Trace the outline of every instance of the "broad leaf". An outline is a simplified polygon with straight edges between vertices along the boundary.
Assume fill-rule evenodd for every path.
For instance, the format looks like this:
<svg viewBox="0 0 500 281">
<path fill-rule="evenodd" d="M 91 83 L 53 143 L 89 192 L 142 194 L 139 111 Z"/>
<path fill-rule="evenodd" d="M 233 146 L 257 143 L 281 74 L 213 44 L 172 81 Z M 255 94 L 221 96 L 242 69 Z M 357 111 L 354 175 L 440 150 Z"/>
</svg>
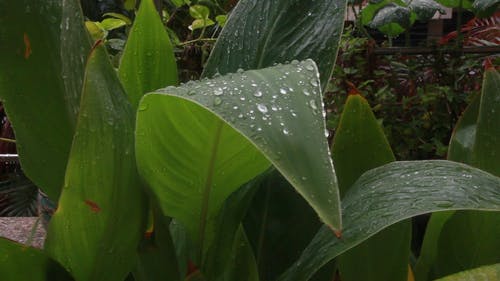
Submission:
<svg viewBox="0 0 500 281">
<path fill-rule="evenodd" d="M 119 69 L 119 76 L 133 108 L 137 108 L 140 98 L 146 93 L 165 86 L 177 84 L 177 67 L 170 40 L 163 24 L 152 0 L 142 1 L 133 26 L 130 32 L 122 58 Z"/>
<path fill-rule="evenodd" d="M 340 122 L 334 138 L 332 148 L 333 160 L 339 183 L 340 195 L 344 195 L 364 172 L 395 160 L 394 156 L 388 142 L 367 101 L 359 95 L 350 95 L 347 100 L 341 116 Z M 407 273 L 411 234 L 411 222 L 406 220 L 385 229 L 339 257 L 338 262 L 338 267 L 343 281 L 372 280 L 402 280 L 407 280 Z M 384 258 L 379 257 L 383 252 Z"/>
<path fill-rule="evenodd" d="M 58 206 L 49 226 L 45 248 L 50 256 L 61 263 L 77 280 L 123 280 L 132 269 L 136 261 L 136 251 L 142 230 L 145 205 L 136 170 L 133 145 L 134 129 L 134 114 L 103 47 L 98 45 L 91 53 L 87 65 L 78 123 L 67 167 L 64 186 Z"/>
<path fill-rule="evenodd" d="M 346 4 L 346 0 L 240 0 L 232 12 L 225 26 L 207 63 L 204 73 L 204 77 L 210 77 L 218 73 L 223 74 L 234 72 L 239 68 L 244 69 L 258 69 L 271 66 L 275 63 L 284 63 L 288 61 L 297 60 L 311 59 L 317 62 L 321 78 L 321 84 L 324 89 L 332 72 L 343 27 Z"/>
<path fill-rule="evenodd" d="M 324 132 L 325 128 L 318 74 L 314 61 L 308 60 L 301 63 L 297 62 L 287 65 L 229 75 L 199 82 L 191 82 L 179 88 L 169 87 L 159 92 L 146 95 L 141 102 L 137 118 L 136 147 L 139 170 L 157 197 L 164 213 L 177 219 L 185 226 L 199 249 L 203 249 L 206 232 L 225 199 L 240 186 L 268 168 L 272 163 L 311 205 L 323 221 L 337 231 L 341 227 L 336 180 Z"/>
<path fill-rule="evenodd" d="M 88 37 L 84 28 L 80 8 L 77 1 L 38 1 L 21 0 L 17 1 L 0 1 L 0 69 L 0 96 L 5 105 L 9 118 L 14 128 L 21 164 L 26 175 L 52 199 L 57 200 L 62 188 L 67 161 L 74 132 L 79 106 L 84 70 L 84 64 L 90 45 Z"/>
<path fill-rule="evenodd" d="M 346 251 L 354 247 L 385 228 L 405 219 L 426 213 L 438 211 L 468 209 L 490 211 L 500 211 L 500 178 L 475 168 L 463 164 L 442 160 L 432 161 L 405 161 L 391 163 L 367 172 L 360 177 L 345 197 L 342 203 L 344 218 L 344 230 L 342 238 L 338 239 L 326 228 L 322 228 L 303 253 L 301 257 L 279 280 L 307 280 L 324 264 Z"/>
<path fill-rule="evenodd" d="M 442 214 L 433 214 L 427 231 L 436 234 L 425 238 L 424 244 L 433 245 L 437 247 L 424 247 L 419 262 L 417 274 L 418 280 L 440 277 L 453 273 L 488 264 L 500 262 L 500 255 L 497 250 L 500 246 L 500 215 L 488 213 L 467 211 L 450 214 L 445 223 L 440 224 Z M 481 95 L 474 99 L 462 116 L 452 137 L 448 158 L 452 160 L 463 161 L 474 166 L 490 172 L 495 175 L 500 176 L 500 168 L 497 155 L 500 155 L 500 130 L 498 126 L 500 115 L 495 112 L 500 111 L 500 95 L 498 91 L 500 87 L 500 76 L 494 68 L 486 70 Z"/>
<path fill-rule="evenodd" d="M 427 21 L 431 19 L 438 10 L 440 13 L 444 13 L 444 11 L 443 6 L 433 0 L 407 0 L 408 7 L 417 15 L 417 19 L 421 21 Z"/>
<path fill-rule="evenodd" d="M 500 280 L 500 263 L 489 265 L 473 269 L 454 274 L 446 277 L 435 280 L 436 281 L 472 281 L 470 280 L 477 281 L 495 281 Z"/>
<path fill-rule="evenodd" d="M 20 280 L 41 281 L 50 281 L 54 280 L 61 281 L 66 281 L 73 280 L 69 274 L 56 262 L 46 256 L 42 251 L 8 240 L 4 238 L 0 238 L 0 247 L 1 251 L 0 260 L 0 270 L 2 281 L 16 281 Z"/>
</svg>

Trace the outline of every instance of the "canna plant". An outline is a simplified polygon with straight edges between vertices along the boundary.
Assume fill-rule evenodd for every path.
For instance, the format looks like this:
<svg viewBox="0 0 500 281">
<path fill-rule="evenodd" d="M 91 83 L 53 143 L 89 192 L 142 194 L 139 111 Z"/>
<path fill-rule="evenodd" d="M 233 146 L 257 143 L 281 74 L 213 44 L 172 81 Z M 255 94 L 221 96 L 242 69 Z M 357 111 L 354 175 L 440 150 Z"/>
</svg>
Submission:
<svg viewBox="0 0 500 281">
<path fill-rule="evenodd" d="M 170 41 L 151 0 L 142 0 L 117 73 L 110 63 L 101 41 L 92 42 L 83 27 L 83 20 L 77 1 L 51 1 L 34 4 L 29 1 L 0 1 L 0 94 L 15 129 L 21 164 L 27 176 L 59 205 L 49 225 L 44 250 L 38 250 L 0 238 L 0 273 L 4 280 L 307 280 L 331 280 L 335 269 L 327 266 L 325 274 L 313 275 L 338 255 L 338 268 L 343 280 L 406 280 L 409 256 L 410 223 L 404 220 L 416 215 L 437 211 L 466 210 L 500 211 L 500 178 L 477 168 L 449 161 L 394 162 L 394 157 L 366 102 L 357 95 L 349 97 L 330 155 L 325 130 L 322 90 L 331 75 L 343 22 L 346 2 L 326 0 L 241 0 L 232 12 L 205 67 L 202 79 L 177 86 L 177 71 Z M 262 251 L 244 223 L 246 213 L 251 212 L 260 188 L 274 185 L 278 174 L 280 185 L 296 190 L 315 214 L 313 220 L 324 224 L 294 264 L 280 276 L 267 277 L 261 270 Z M 498 110 L 498 94 L 493 87 L 484 87 L 490 108 L 481 110 Z M 498 152 L 499 134 L 495 133 L 487 142 L 490 151 Z M 498 83 L 498 74 L 491 68 L 486 80 Z M 477 122 L 495 122 L 496 115 L 486 115 Z M 381 260 L 379 251 L 391 252 L 391 258 Z M 475 142 L 484 137 L 478 134 Z"/>
</svg>

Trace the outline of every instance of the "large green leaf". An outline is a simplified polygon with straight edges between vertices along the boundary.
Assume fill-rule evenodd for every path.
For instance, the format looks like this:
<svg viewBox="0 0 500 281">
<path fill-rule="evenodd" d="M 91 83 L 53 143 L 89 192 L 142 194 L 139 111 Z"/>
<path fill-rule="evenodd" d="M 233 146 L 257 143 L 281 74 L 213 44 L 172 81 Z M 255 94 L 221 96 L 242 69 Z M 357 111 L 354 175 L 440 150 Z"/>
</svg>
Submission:
<svg viewBox="0 0 500 281">
<path fill-rule="evenodd" d="M 498 263 L 496 264 L 488 265 L 454 274 L 446 277 L 435 280 L 436 281 L 496 281 L 500 280 L 500 264 Z"/>
<path fill-rule="evenodd" d="M 177 67 L 170 40 L 163 24 L 152 0 L 143 0 L 141 4 L 128 38 L 119 68 L 119 73 L 120 79 L 126 91 L 133 108 L 137 108 L 140 98 L 146 93 L 165 86 L 177 84 Z"/>
<path fill-rule="evenodd" d="M 67 168 L 64 186 L 58 206 L 49 226 L 46 244 L 47 253 L 69 270 L 77 280 L 123 280 L 136 263 L 136 249 L 142 233 L 145 206 L 143 192 L 140 188 L 134 157 L 134 114 L 103 47 L 98 45 L 91 53 L 88 60 L 80 110 L 75 136 L 72 146 Z"/>
<path fill-rule="evenodd" d="M 336 180 L 324 132 L 325 128 L 317 68 L 312 60 L 301 62 L 295 61 L 287 65 L 229 75 L 199 82 L 191 82 L 179 88 L 169 87 L 159 92 L 146 95 L 141 101 L 137 118 L 136 147 L 139 170 L 157 197 L 165 214 L 172 216 L 184 224 L 200 249 L 205 249 L 203 245 L 207 230 L 225 199 L 240 186 L 268 168 L 272 163 L 311 205 L 325 223 L 335 230 L 339 230 L 341 225 Z"/>
<path fill-rule="evenodd" d="M 321 86 L 325 88 L 332 72 L 343 27 L 346 2 L 345 0 L 241 0 L 232 12 L 226 25 L 218 39 L 205 68 L 204 76 L 210 77 L 217 73 L 225 74 L 231 72 L 236 72 L 237 68 L 246 69 L 258 69 L 271 66 L 275 63 L 283 63 L 294 60 L 303 60 L 309 58 L 317 62 L 321 78 Z"/>
<path fill-rule="evenodd" d="M 314 211 L 304 199 L 291 187 L 289 182 L 277 171 L 273 170 L 261 183 L 244 220 L 245 229 L 249 239 L 252 244 L 259 268 L 260 275 L 262 280 L 274 280 L 292 263 L 299 257 L 302 250 L 306 247 L 317 231 L 322 225 Z M 329 271 L 329 279 L 321 279 L 316 276 L 317 280 L 331 280 L 333 270 Z"/>
<path fill-rule="evenodd" d="M 69 274 L 56 262 L 46 256 L 42 251 L 2 238 L 0 238 L 0 247 L 1 251 L 0 260 L 0 272 L 2 281 L 17 281 L 21 280 L 40 281 L 66 281 L 73 280 Z"/>
<path fill-rule="evenodd" d="M 481 212 L 462 211 L 451 214 L 433 214 L 430 221 L 424 241 L 424 246 L 418 264 L 416 274 L 417 280 L 425 280 L 442 276 L 487 264 L 500 262 L 500 255 L 497 250 L 500 246 L 500 215 Z M 497 155 L 500 155 L 500 130 L 497 125 L 500 120 L 500 93 L 500 75 L 493 69 L 488 69 L 485 73 L 481 96 L 475 97 L 458 122 L 451 140 L 448 158 L 455 161 L 461 161 L 490 172 L 495 175 L 500 176 L 500 168 Z"/>
<path fill-rule="evenodd" d="M 356 182 L 345 197 L 342 203 L 343 209 L 344 229 L 342 238 L 338 239 L 326 228 L 322 228 L 303 253 L 300 259 L 286 272 L 281 276 L 280 280 L 307 280 L 324 264 L 346 251 L 354 247 L 385 228 L 405 219 L 426 213 L 438 211 L 468 209 L 491 211 L 500 211 L 500 178 L 473 167 L 458 163 L 442 160 L 433 160 L 429 161 L 410 161 L 394 162 L 371 170 L 362 175 Z"/>
<path fill-rule="evenodd" d="M 78 112 L 84 71 L 85 58 L 91 45 L 83 26 L 82 15 L 77 1 L 38 1 L 21 0 L 17 1 L 0 1 L 0 96 L 4 103 L 10 120 L 14 127 L 21 164 L 26 175 L 50 197 L 54 200 L 58 198 L 61 190 Z"/>
<path fill-rule="evenodd" d="M 388 142 L 367 101 L 359 95 L 350 95 L 347 100 L 341 116 L 340 122 L 334 138 L 332 148 L 333 160 L 339 183 L 340 193 L 342 197 L 364 172 L 395 160 L 394 156 Z M 390 226 L 339 257 L 338 262 L 338 267 L 343 281 L 372 280 L 406 280 L 411 236 L 411 221 L 406 221 Z"/>
</svg>

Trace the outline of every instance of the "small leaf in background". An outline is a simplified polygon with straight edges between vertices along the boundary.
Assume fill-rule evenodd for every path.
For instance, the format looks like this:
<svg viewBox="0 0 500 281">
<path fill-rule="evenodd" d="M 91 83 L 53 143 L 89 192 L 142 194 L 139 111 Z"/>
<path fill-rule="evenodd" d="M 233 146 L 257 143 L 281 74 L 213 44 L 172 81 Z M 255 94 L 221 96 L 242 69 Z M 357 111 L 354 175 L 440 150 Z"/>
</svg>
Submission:
<svg viewBox="0 0 500 281">
<path fill-rule="evenodd" d="M 339 182 L 339 188 L 341 196 L 345 195 L 351 187 L 364 172 L 395 160 L 392 150 L 367 101 L 359 95 L 349 95 L 342 113 L 339 125 L 333 140 L 332 151 L 334 164 Z M 411 222 L 407 220 L 391 226 L 385 229 L 339 257 L 338 264 L 340 275 L 343 281 L 356 281 L 360 280 L 369 281 L 381 280 L 406 281 L 411 238 Z M 379 257 L 383 253 L 384 258 Z"/>
<path fill-rule="evenodd" d="M 103 14 L 103 17 L 109 17 L 122 20 L 123 21 L 128 25 L 131 25 L 132 23 L 131 19 L 128 17 L 122 14 L 118 13 L 108 12 Z"/>
<path fill-rule="evenodd" d="M 52 218 L 48 229 L 45 250 L 51 257 L 59 262 L 78 280 L 123 280 L 133 268 L 136 262 L 136 250 L 144 227 L 146 205 L 136 169 L 134 151 L 134 114 L 103 46 L 98 44 L 91 53 L 87 63 L 79 117 L 66 171 L 65 180 L 57 209 Z"/>
<path fill-rule="evenodd" d="M 194 5 L 189 7 L 189 12 L 192 17 L 196 19 L 198 19 L 205 20 L 209 18 L 210 12 L 209 8 L 205 6 L 201 5 Z"/>
<path fill-rule="evenodd" d="M 495 211 L 500 212 L 500 178 L 478 169 L 464 164 L 442 160 L 428 160 L 426 161 L 402 161 L 390 163 L 378 168 L 373 169 L 363 174 L 351 188 L 342 201 L 344 225 L 344 231 L 341 239 L 337 239 L 326 227 L 322 228 L 304 251 L 299 259 L 280 277 L 280 281 L 291 280 L 302 281 L 307 280 L 322 266 L 334 258 L 359 244 L 380 231 L 398 222 L 411 217 L 431 212 L 451 210 L 472 210 Z"/>
<path fill-rule="evenodd" d="M 401 6 L 391 3 L 379 9 L 375 14 L 373 18 L 369 24 L 370 27 L 378 29 L 385 34 L 391 37 L 395 37 L 409 28 L 414 21 L 416 16 L 412 14 L 409 8 Z"/>
<path fill-rule="evenodd" d="M 211 19 L 195 19 L 190 26 L 187 27 L 191 30 L 201 29 L 205 27 L 211 26 L 215 24 Z"/>
<path fill-rule="evenodd" d="M 91 37 L 94 41 L 100 40 L 103 39 L 107 36 L 107 32 L 101 27 L 99 22 L 85 21 L 85 26 Z"/>
<path fill-rule="evenodd" d="M 107 18 L 103 20 L 102 20 L 100 24 L 100 27 L 107 31 L 110 31 L 124 26 L 127 25 L 127 22 L 121 19 L 113 18 Z"/>
<path fill-rule="evenodd" d="M 190 5 L 191 1 L 189 0 L 170 0 L 170 2 L 171 2 L 178 8 L 182 6 L 188 4 L 186 5 Z"/>
<path fill-rule="evenodd" d="M 436 12 L 440 12 L 441 14 L 445 14 L 444 8 L 443 6 L 433 0 L 407 0 L 407 4 L 410 9 L 411 10 L 416 13 L 417 17 L 418 20 L 423 21 L 427 21 L 431 19 L 433 19 L 432 18 Z"/>
<path fill-rule="evenodd" d="M 140 99 L 145 93 L 165 86 L 177 84 L 177 66 L 170 40 L 152 0 L 143 0 L 140 7 L 128 38 L 118 71 L 120 79 L 127 94 L 133 108 L 136 109 Z"/>
<path fill-rule="evenodd" d="M 496 263 L 498 264 L 494 264 L 480 267 L 461 272 L 442 278 L 435 280 L 436 281 L 472 281 L 470 280 L 477 281 L 495 281 L 500 280 L 500 263 Z"/>
<path fill-rule="evenodd" d="M 316 211 L 322 220 L 335 230 L 340 229 L 340 219 L 336 181 L 332 163 L 329 157 L 327 140 L 324 134 L 325 129 L 317 69 L 311 60 L 269 68 L 232 74 L 198 82 L 190 82 L 179 88 L 169 87 L 148 95 L 142 99 L 137 119 L 136 143 L 138 168 L 159 200 L 164 213 L 177 219 L 184 225 L 199 248 L 204 249 L 205 233 L 226 198 L 240 186 L 268 168 L 271 161 Z"/>
<path fill-rule="evenodd" d="M 50 281 L 54 280 L 61 281 L 68 281 L 73 280 L 69 273 L 65 271 L 63 267 L 56 262 L 45 255 L 41 250 L 29 247 L 4 238 L 0 238 L 0 247 L 1 251 L 0 260 L 0 269 L 2 281 L 17 281 L 21 280 L 38 281 Z"/>
<path fill-rule="evenodd" d="M 227 15 L 217 15 L 216 18 L 215 17 L 217 23 L 222 27 L 224 27 L 226 23 L 227 19 Z"/>
<path fill-rule="evenodd" d="M 0 1 L 0 75 L 0 95 L 15 132 L 17 148 L 22 168 L 26 175 L 54 201 L 58 200 L 63 184 L 66 166 L 76 124 L 84 73 L 84 66 L 90 46 L 88 35 L 83 25 L 83 20 L 78 1 L 42 1 L 35 4 L 28 0 Z"/>
</svg>

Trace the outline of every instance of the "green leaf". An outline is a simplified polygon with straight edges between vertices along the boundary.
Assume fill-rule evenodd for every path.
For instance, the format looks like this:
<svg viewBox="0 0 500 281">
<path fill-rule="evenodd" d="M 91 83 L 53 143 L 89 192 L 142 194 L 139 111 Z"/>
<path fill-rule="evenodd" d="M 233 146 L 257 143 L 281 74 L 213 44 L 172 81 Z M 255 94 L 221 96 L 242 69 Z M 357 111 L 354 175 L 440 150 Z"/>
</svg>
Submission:
<svg viewBox="0 0 500 281">
<path fill-rule="evenodd" d="M 417 17 L 418 20 L 423 21 L 427 21 L 431 19 L 432 19 L 437 10 L 438 11 L 443 14 L 445 12 L 442 5 L 441 5 L 433 0 L 406 0 L 409 8 L 411 10 L 416 13 Z"/>
<path fill-rule="evenodd" d="M 177 67 L 171 43 L 169 38 L 152 0 L 142 1 L 135 21 L 128 38 L 119 68 L 119 75 L 120 79 L 132 105 L 133 109 L 137 109 L 140 98 L 146 93 L 153 90 L 170 85 L 177 84 Z"/>
<path fill-rule="evenodd" d="M 430 225 L 430 231 L 440 234 L 426 237 L 424 243 L 436 245 L 435 247 L 424 248 L 419 261 L 420 265 L 417 272 L 418 280 L 424 280 L 427 276 L 434 278 L 442 276 L 487 264 L 500 262 L 500 255 L 497 250 L 500 246 L 500 216 L 493 214 L 481 212 L 455 212 L 444 224 Z M 482 93 L 473 100 L 458 123 L 450 143 L 449 160 L 463 161 L 500 177 L 500 168 L 498 164 L 498 155 L 500 155 L 500 130 L 497 125 L 500 120 L 500 96 L 498 90 L 500 86 L 500 76 L 496 70 L 492 68 L 485 71 L 485 75 L 482 87 Z M 437 221 L 442 220 L 438 216 Z"/>
<path fill-rule="evenodd" d="M 114 18 L 105 18 L 100 24 L 101 28 L 102 28 L 107 31 L 113 30 L 124 26 L 128 24 L 124 21 L 125 20 Z"/>
<path fill-rule="evenodd" d="M 136 5 L 136 0 L 124 0 L 124 6 L 126 10 L 134 10 Z"/>
<path fill-rule="evenodd" d="M 191 16 L 195 19 L 199 19 L 204 20 L 208 19 L 210 14 L 210 11 L 208 7 L 201 5 L 194 5 L 189 7 L 189 12 Z"/>
<path fill-rule="evenodd" d="M 273 163 L 311 205 L 323 221 L 335 230 L 340 229 L 340 218 L 336 180 L 328 149 L 327 141 L 324 135 L 325 126 L 322 112 L 318 73 L 314 62 L 308 60 L 304 62 L 229 75 L 199 82 L 190 82 L 179 88 L 169 87 L 159 92 L 146 95 L 141 101 L 137 119 L 136 146 L 139 171 L 156 195 L 165 214 L 175 218 L 185 225 L 199 249 L 204 249 L 205 233 L 227 197 L 243 184 L 265 170 Z"/>
<path fill-rule="evenodd" d="M 78 280 L 123 280 L 131 270 L 136 261 L 136 251 L 143 226 L 145 205 L 136 170 L 133 146 L 134 115 L 103 46 L 97 46 L 91 53 L 88 61 L 77 128 L 72 146 L 67 168 L 64 186 L 58 207 L 51 220 L 48 231 L 45 247 L 50 256 L 61 263 Z"/>
<path fill-rule="evenodd" d="M 322 88 L 326 87 L 328 80 L 331 75 L 336 57 L 341 33 L 343 28 L 346 0 L 241 0 L 231 13 L 227 23 L 217 41 L 216 45 L 209 58 L 203 76 L 210 77 L 217 73 L 224 74 L 237 71 L 237 69 L 258 69 L 271 66 L 276 63 L 282 63 L 294 60 L 312 59 L 318 63 Z"/>
<path fill-rule="evenodd" d="M 74 1 L 62 1 L 36 2 L 25 0 L 18 1 L 0 1 L 0 80 L 0 97 L 4 103 L 9 119 L 14 127 L 21 164 L 26 175 L 52 199 L 57 201 L 63 184 L 63 180 L 78 113 L 85 61 L 90 45 L 89 39 L 84 27 L 79 4 Z"/>
<path fill-rule="evenodd" d="M 192 30 L 200 29 L 205 27 L 214 25 L 216 23 L 210 19 L 197 19 L 192 22 L 192 24 L 188 27 L 191 31 Z"/>
<path fill-rule="evenodd" d="M 123 21 L 128 25 L 131 25 L 132 23 L 132 22 L 129 17 L 128 17 L 124 15 L 119 13 L 109 12 L 108 13 L 104 13 L 103 16 L 104 17 L 108 16 L 109 17 L 116 18 L 114 19 L 119 19 Z"/>
<path fill-rule="evenodd" d="M 301 258 L 284 273 L 279 280 L 308 280 L 320 267 L 339 255 L 354 247 L 385 228 L 405 219 L 426 213 L 449 210 L 466 210 L 500 211 L 500 178 L 475 168 L 459 163 L 442 160 L 430 160 L 428 161 L 408 161 L 394 162 L 371 170 L 363 174 L 356 182 L 342 201 L 344 220 L 344 229 L 342 239 L 337 239 L 328 228 L 323 227 L 302 254 Z"/>
<path fill-rule="evenodd" d="M 299 257 L 301 252 L 308 244 L 322 224 L 317 218 L 316 214 L 306 201 L 297 193 L 286 179 L 274 168 L 269 175 L 261 175 L 263 179 L 253 200 L 244 221 L 245 230 L 252 245 L 257 261 L 262 280 L 274 280 L 292 263 Z M 329 274 L 330 279 L 313 279 L 316 280 L 331 280 L 333 269 Z"/>
<path fill-rule="evenodd" d="M 248 244 L 244 229 L 240 226 L 260 183 L 266 178 L 267 174 L 266 172 L 245 184 L 227 198 L 215 220 L 215 230 L 212 236 L 214 240 L 209 242 L 210 246 L 204 259 L 202 269 L 206 277 L 210 280 L 215 280 L 220 276 L 229 273 L 237 274 L 241 273 L 237 276 L 226 276 L 227 280 L 239 280 L 245 276 L 251 280 L 252 274 L 245 275 L 241 274 L 243 270 L 242 268 L 237 268 L 237 264 L 246 268 L 251 268 L 251 264 L 255 265 L 255 260 L 250 249 L 251 256 L 242 256 L 243 260 L 248 260 L 249 263 L 238 261 L 238 264 L 235 259 L 231 259 L 233 252 L 241 242 Z"/>
<path fill-rule="evenodd" d="M 436 281 L 468 281 L 472 280 L 477 281 L 495 281 L 500 280 L 500 263 L 489 265 L 473 269 L 454 274 L 446 277 L 435 280 Z"/>
<path fill-rule="evenodd" d="M 222 27 L 224 27 L 227 21 L 227 15 L 219 15 L 217 16 L 216 17 L 216 22 Z"/>
<path fill-rule="evenodd" d="M 352 95 L 348 98 L 341 116 L 340 122 L 333 141 L 332 151 L 334 166 L 336 170 L 339 183 L 340 195 L 344 195 L 364 172 L 395 160 L 392 150 L 367 101 L 359 95 Z M 338 262 L 339 271 L 343 281 L 372 280 L 407 280 L 407 273 L 411 234 L 411 225 L 409 220 L 390 226 L 339 257 Z"/>
<path fill-rule="evenodd" d="M 51 280 L 66 281 L 73 280 L 69 274 L 56 262 L 49 258 L 41 251 L 9 240 L 4 238 L 0 238 L 0 248 L 3 252 L 0 256 L 0 271 L 2 275 L 2 281 L 17 281 L 21 280 L 40 281 L 53 281 Z"/>
<path fill-rule="evenodd" d="M 499 0 L 475 0 L 472 4 L 472 6 L 476 13 L 477 14 L 481 17 L 487 17 L 493 15 L 497 10 L 499 6 L 500 2 Z"/>
</svg>

